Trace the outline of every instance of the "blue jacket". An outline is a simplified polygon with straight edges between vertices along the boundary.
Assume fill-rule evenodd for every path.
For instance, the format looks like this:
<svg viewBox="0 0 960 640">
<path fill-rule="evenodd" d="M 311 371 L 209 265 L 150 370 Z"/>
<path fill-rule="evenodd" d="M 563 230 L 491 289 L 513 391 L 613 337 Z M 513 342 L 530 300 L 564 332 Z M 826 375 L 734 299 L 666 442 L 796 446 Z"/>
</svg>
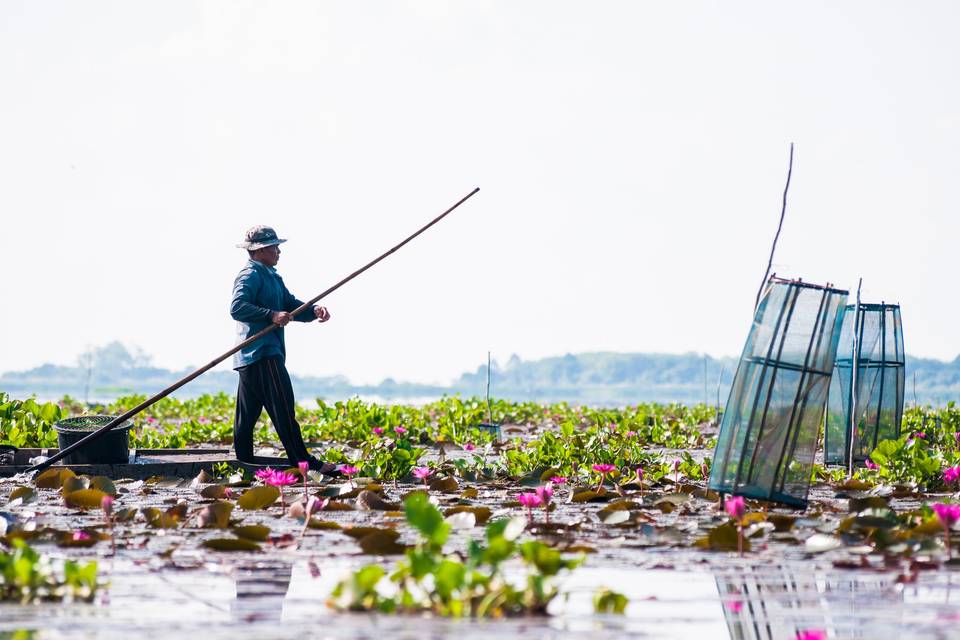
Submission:
<svg viewBox="0 0 960 640">
<path fill-rule="evenodd" d="M 272 313 L 276 311 L 292 311 L 303 304 L 288 291 L 276 270 L 250 259 L 235 279 L 230 314 L 237 322 L 237 344 L 245 340 L 270 325 Z M 233 368 L 237 369 L 251 364 L 267 356 L 279 356 L 285 359 L 285 349 L 283 328 L 278 328 L 237 352 L 233 358 Z M 312 309 L 307 309 L 293 318 L 298 321 L 309 322 L 316 319 Z"/>
</svg>

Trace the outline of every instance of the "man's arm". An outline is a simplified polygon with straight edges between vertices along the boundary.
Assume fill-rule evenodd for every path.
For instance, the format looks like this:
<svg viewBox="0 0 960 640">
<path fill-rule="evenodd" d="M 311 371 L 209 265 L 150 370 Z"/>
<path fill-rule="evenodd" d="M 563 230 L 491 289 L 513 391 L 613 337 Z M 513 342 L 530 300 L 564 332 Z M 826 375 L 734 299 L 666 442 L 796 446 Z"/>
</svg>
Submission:
<svg viewBox="0 0 960 640">
<path fill-rule="evenodd" d="M 283 294 L 284 300 L 284 311 L 291 312 L 304 304 L 304 303 L 291 294 L 284 284 Z M 310 322 L 316 320 L 317 316 L 314 310 L 317 307 L 309 307 L 292 318 L 300 322 Z"/>
<path fill-rule="evenodd" d="M 232 319 L 243 322 L 271 322 L 273 318 L 273 311 L 255 304 L 256 296 L 261 285 L 260 275 L 254 270 L 250 269 L 240 273 L 235 281 L 230 312 Z"/>
</svg>

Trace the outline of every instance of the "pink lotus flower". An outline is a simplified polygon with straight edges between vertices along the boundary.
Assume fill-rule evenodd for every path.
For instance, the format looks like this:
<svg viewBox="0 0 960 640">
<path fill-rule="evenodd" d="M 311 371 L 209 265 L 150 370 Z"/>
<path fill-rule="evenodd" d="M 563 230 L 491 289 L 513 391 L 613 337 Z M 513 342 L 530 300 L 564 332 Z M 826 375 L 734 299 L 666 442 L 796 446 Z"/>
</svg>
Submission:
<svg viewBox="0 0 960 640">
<path fill-rule="evenodd" d="M 549 482 L 544 485 L 535 489 L 536 495 L 540 498 L 545 510 L 545 514 L 546 522 L 549 523 L 549 506 L 554 492 L 553 485 Z"/>
<path fill-rule="evenodd" d="M 90 534 L 84 531 L 80 530 L 75 530 L 71 536 L 73 541 L 78 542 L 88 541 L 92 538 Z"/>
<path fill-rule="evenodd" d="M 915 432 L 913 435 L 914 438 L 922 439 L 926 439 L 927 437 L 925 433 L 923 432 Z"/>
<path fill-rule="evenodd" d="M 802 630 L 797 633 L 796 640 L 826 640 L 827 635 L 826 631 L 818 629 L 813 630 Z"/>
<path fill-rule="evenodd" d="M 943 479 L 946 484 L 951 484 L 958 481 L 960 478 L 960 464 L 946 469 L 943 473 Z"/>
<path fill-rule="evenodd" d="M 607 474 L 615 470 L 615 465 L 603 463 L 605 464 L 595 464 L 592 466 L 592 470 L 600 474 L 600 480 L 597 488 L 597 492 L 600 492 L 603 488 L 603 484 L 605 480 Z"/>
<path fill-rule="evenodd" d="M 407 433 L 407 429 L 401 426 L 396 426 L 394 429 L 395 433 L 399 435 L 402 435 Z"/>
<path fill-rule="evenodd" d="M 554 476 L 550 478 L 550 482 L 555 485 L 562 485 L 567 483 L 568 481 L 567 477 L 559 476 Z"/>
<path fill-rule="evenodd" d="M 725 502 L 725 508 L 729 515 L 734 518 L 737 527 L 738 541 L 738 552 L 741 557 L 743 556 L 743 523 L 742 519 L 746 510 L 745 499 L 741 496 L 727 496 Z"/>
<path fill-rule="evenodd" d="M 541 505 L 543 502 L 542 498 L 535 493 L 525 493 L 518 496 L 518 500 L 521 505 L 527 507 L 528 511 L 528 518 L 531 523 L 533 522 L 532 509 Z"/>
<path fill-rule="evenodd" d="M 210 421 L 204 416 L 201 416 L 198 420 L 199 424 L 206 424 Z"/>
<path fill-rule="evenodd" d="M 866 469 L 875 470 L 879 469 L 879 466 L 870 459 L 868 457 L 865 462 Z"/>
<path fill-rule="evenodd" d="M 625 437 L 630 438 L 636 437 L 637 433 L 635 431 L 631 430 L 632 431 L 628 431 L 625 433 Z"/>
<path fill-rule="evenodd" d="M 338 468 L 339 471 L 345 475 L 346 475 L 350 483 L 351 488 L 354 488 L 353 476 L 357 474 L 359 470 L 356 466 L 348 465 L 340 465 Z"/>
<path fill-rule="evenodd" d="M 297 477 L 290 473 L 283 471 L 276 471 L 267 482 L 274 486 L 286 486 L 294 484 L 298 482 Z"/>
<path fill-rule="evenodd" d="M 372 430 L 374 434 L 378 435 L 379 436 L 383 434 L 384 432 L 384 428 L 382 427 L 374 427 Z"/>
<path fill-rule="evenodd" d="M 725 502 L 725 508 L 728 514 L 735 519 L 739 519 L 742 518 L 746 510 L 745 499 L 741 496 L 727 496 Z"/>
<path fill-rule="evenodd" d="M 960 519 L 960 505 L 954 504 L 936 503 L 931 506 L 938 518 L 945 526 L 950 527 Z"/>
<path fill-rule="evenodd" d="M 283 493 L 283 487 L 297 483 L 297 478 L 292 474 L 284 471 L 280 471 L 271 469 L 267 469 L 268 473 L 261 479 L 268 485 L 278 487 L 280 494 L 282 511 L 285 511 L 285 503 Z"/>
<path fill-rule="evenodd" d="M 944 528 L 944 538 L 948 559 L 951 555 L 950 529 L 960 518 L 960 505 L 955 504 L 935 503 L 931 507 L 942 524 Z"/>
<path fill-rule="evenodd" d="M 462 448 L 466 451 L 474 451 L 476 448 L 475 444 L 469 443 L 465 443 Z"/>
<path fill-rule="evenodd" d="M 424 486 L 427 488 L 428 484 L 427 480 L 432 473 L 432 470 L 428 467 L 415 467 L 412 472 L 415 477 L 423 480 Z"/>
<path fill-rule="evenodd" d="M 276 470 L 268 467 L 266 468 L 257 470 L 254 475 L 256 479 L 262 481 L 260 482 L 268 483 L 268 480 L 272 477 Z"/>
</svg>

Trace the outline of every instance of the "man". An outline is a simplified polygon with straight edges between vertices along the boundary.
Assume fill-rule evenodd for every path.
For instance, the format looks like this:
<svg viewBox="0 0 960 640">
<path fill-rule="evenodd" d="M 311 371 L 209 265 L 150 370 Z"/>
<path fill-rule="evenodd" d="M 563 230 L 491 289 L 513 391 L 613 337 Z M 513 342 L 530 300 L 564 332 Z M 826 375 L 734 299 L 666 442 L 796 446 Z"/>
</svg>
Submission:
<svg viewBox="0 0 960 640">
<path fill-rule="evenodd" d="M 305 322 L 329 320 L 330 315 L 326 308 L 316 305 L 294 316 L 290 312 L 304 304 L 289 292 L 275 269 L 281 253 L 279 246 L 286 239 L 279 239 L 272 227 L 256 226 L 246 231 L 245 242 L 236 246 L 247 250 L 250 259 L 235 280 L 230 314 L 237 321 L 238 343 L 243 341 L 272 324 L 279 327 L 234 354 L 233 365 L 240 375 L 234 427 L 234 446 L 238 461 L 253 462 L 253 432 L 262 410 L 266 409 L 292 466 L 307 460 L 311 469 L 334 475 L 336 466 L 323 463 L 308 453 L 295 417 L 295 402 L 291 382 L 285 367 L 285 349 L 283 329 L 291 320 Z"/>
</svg>

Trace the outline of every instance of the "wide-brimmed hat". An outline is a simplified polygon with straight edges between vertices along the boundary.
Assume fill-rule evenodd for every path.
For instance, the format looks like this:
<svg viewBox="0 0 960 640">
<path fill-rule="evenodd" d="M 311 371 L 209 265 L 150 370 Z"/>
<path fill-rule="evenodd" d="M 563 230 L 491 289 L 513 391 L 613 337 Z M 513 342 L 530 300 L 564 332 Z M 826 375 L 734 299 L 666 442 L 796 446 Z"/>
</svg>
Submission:
<svg viewBox="0 0 960 640">
<path fill-rule="evenodd" d="M 242 244 L 235 245 L 239 248 L 245 249 L 250 251 L 286 242 L 286 239 L 280 239 L 273 228 L 262 225 L 257 225 L 247 230 L 245 234 L 245 240 Z"/>
</svg>

